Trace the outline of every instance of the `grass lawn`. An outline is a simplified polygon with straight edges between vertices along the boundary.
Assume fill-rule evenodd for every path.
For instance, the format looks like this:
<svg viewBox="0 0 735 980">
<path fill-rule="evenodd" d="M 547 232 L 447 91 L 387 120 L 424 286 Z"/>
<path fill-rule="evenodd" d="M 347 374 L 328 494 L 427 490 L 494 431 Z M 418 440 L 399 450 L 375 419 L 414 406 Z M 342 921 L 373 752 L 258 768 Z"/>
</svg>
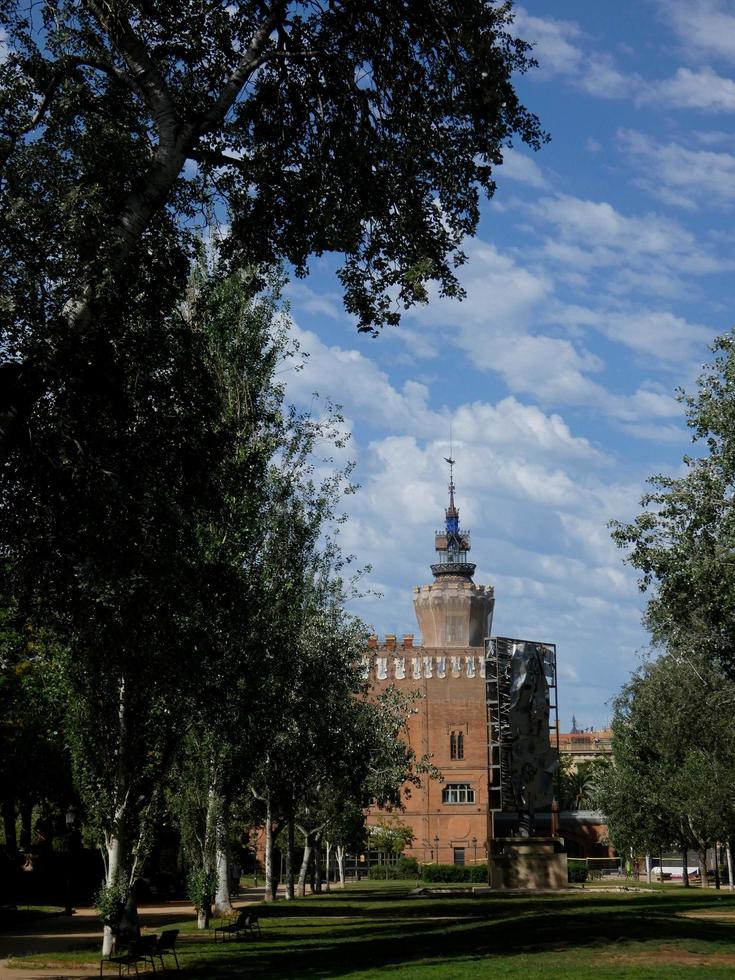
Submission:
<svg viewBox="0 0 735 980">
<path fill-rule="evenodd" d="M 189 921 L 181 924 L 180 949 L 184 976 L 195 978 L 272 978 L 278 980 L 343 977 L 371 980 L 393 975 L 410 980 L 471 980 L 475 978 L 580 977 L 689 977 L 694 969 L 705 969 L 708 976 L 735 976 L 735 896 L 725 891 L 687 889 L 678 886 L 632 889 L 628 892 L 575 890 L 565 894 L 509 897 L 454 895 L 409 897 L 410 883 L 371 883 L 350 886 L 347 890 L 259 908 L 264 938 L 215 944 Z M 55 963 L 94 962 L 96 956 L 80 952 L 47 958 Z"/>
</svg>

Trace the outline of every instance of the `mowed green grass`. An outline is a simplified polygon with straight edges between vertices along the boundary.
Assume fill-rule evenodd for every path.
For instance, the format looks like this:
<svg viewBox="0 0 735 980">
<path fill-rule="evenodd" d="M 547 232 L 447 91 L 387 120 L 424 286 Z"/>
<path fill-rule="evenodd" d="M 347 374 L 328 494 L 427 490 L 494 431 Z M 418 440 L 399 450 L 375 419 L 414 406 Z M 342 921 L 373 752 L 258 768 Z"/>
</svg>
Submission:
<svg viewBox="0 0 735 980">
<path fill-rule="evenodd" d="M 735 976 L 735 897 L 728 892 L 670 887 L 625 892 L 576 890 L 564 894 L 508 897 L 453 894 L 424 897 L 409 897 L 410 886 L 402 883 L 370 884 L 259 908 L 263 937 L 215 944 L 189 921 L 181 924 L 180 950 L 184 976 L 195 978 L 316 978 L 349 977 L 359 980 L 373 980 L 392 975 L 411 980 L 543 977 L 689 977 L 695 969 L 709 976 Z M 48 958 L 54 962 L 93 962 L 95 957 L 80 952 Z"/>
</svg>

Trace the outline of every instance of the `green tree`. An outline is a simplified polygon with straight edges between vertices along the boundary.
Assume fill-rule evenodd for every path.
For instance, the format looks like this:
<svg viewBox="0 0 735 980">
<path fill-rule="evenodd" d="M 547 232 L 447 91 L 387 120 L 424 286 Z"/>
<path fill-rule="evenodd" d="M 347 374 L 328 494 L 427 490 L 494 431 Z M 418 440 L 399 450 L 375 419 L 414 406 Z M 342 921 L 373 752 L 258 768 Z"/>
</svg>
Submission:
<svg viewBox="0 0 735 980">
<path fill-rule="evenodd" d="M 592 804 L 597 784 L 607 768 L 609 762 L 603 759 L 589 760 L 576 763 L 572 756 L 561 754 L 560 759 L 560 765 L 555 776 L 555 795 L 562 809 L 575 810 L 589 809 Z"/>
<path fill-rule="evenodd" d="M 76 801 L 68 754 L 65 749 L 64 712 L 64 689 L 55 648 L 42 633 L 28 624 L 20 623 L 12 600 L 0 612 L 0 786 L 5 842 L 8 854 L 14 854 L 18 846 L 27 851 L 31 849 L 34 809 L 38 806 L 60 812 Z M 16 837 L 16 825 L 20 815 L 20 838 Z"/>
<path fill-rule="evenodd" d="M 704 651 L 679 649 L 642 666 L 616 700 L 612 729 L 613 765 L 599 781 L 595 802 L 607 814 L 611 838 L 619 851 L 653 851 L 672 846 L 696 850 L 705 883 L 706 849 L 719 841 L 730 841 L 734 825 L 735 726 L 732 721 L 732 705 L 735 701 L 735 684 L 716 667 Z"/>
<path fill-rule="evenodd" d="M 641 500 L 642 511 L 632 523 L 612 522 L 615 543 L 629 551 L 626 560 L 641 573 L 640 588 L 649 593 L 645 622 L 657 644 L 702 648 L 729 670 L 735 671 L 735 513 L 733 491 L 735 484 L 735 333 L 718 338 L 713 347 L 716 356 L 699 377 L 696 395 L 679 394 L 695 444 L 701 449 L 697 456 L 684 456 L 685 475 L 678 477 L 659 475 L 649 479 L 654 489 Z"/>
<path fill-rule="evenodd" d="M 56 643 L 67 695 L 66 733 L 72 754 L 76 782 L 92 827 L 104 842 L 109 884 L 128 882 L 137 874 L 150 835 L 146 825 L 154 818 L 156 793 L 185 720 L 183 707 L 196 685 L 196 670 L 205 629 L 203 616 L 195 614 L 217 582 L 203 559 L 200 530 L 216 499 L 213 477 L 221 451 L 217 419 L 217 395 L 200 337 L 189 328 L 178 305 L 164 289 L 164 296 L 149 296 L 146 317 L 135 307 L 113 343 L 107 335 L 103 318 L 77 339 L 80 349 L 69 353 L 69 364 L 86 363 L 83 374 L 71 369 L 54 394 L 36 404 L 32 439 L 25 452 L 12 452 L 2 471 L 3 592 L 16 598 L 20 620 L 38 624 Z"/>
<path fill-rule="evenodd" d="M 378 851 L 386 863 L 403 853 L 404 849 L 413 843 L 414 836 L 410 825 L 402 821 L 398 815 L 393 814 L 379 817 L 377 822 L 368 827 L 368 839 L 370 849 Z"/>
<path fill-rule="evenodd" d="M 90 319 L 137 295 L 141 278 L 170 275 L 183 287 L 192 219 L 209 199 L 225 202 L 231 223 L 230 247 L 256 268 L 284 258 L 302 274 L 310 255 L 334 250 L 346 256 L 341 272 L 347 306 L 364 330 L 397 320 L 399 306 L 426 299 L 426 281 L 437 279 L 444 294 L 459 293 L 454 269 L 462 260 L 461 241 L 477 227 L 479 192 L 494 193 L 493 173 L 514 135 L 536 148 L 544 138 L 536 119 L 519 102 L 511 77 L 530 67 L 529 46 L 513 34 L 511 4 L 474 0 L 458 6 L 441 0 L 407 2 L 247 0 L 228 5 L 145 4 L 108 0 L 66 1 L 35 9 L 4 0 L 0 14 L 9 54 L 0 67 L 0 164 L 2 168 L 4 236 L 0 246 L 4 307 L 16 320 L 16 338 L 59 319 L 76 334 Z M 15 400 L 54 374 L 53 359 L 23 345 L 30 361 Z"/>
</svg>

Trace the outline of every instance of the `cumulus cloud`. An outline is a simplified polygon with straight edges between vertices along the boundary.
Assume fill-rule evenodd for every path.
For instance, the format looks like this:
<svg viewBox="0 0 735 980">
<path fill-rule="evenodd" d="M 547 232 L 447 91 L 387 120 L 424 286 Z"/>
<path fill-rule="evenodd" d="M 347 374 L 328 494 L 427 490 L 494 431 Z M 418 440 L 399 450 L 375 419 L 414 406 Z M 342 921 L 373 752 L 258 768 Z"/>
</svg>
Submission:
<svg viewBox="0 0 735 980">
<path fill-rule="evenodd" d="M 691 322 L 668 311 L 639 309 L 634 311 L 622 312 L 614 310 L 592 309 L 576 306 L 568 306 L 560 309 L 554 316 L 557 321 L 595 329 L 610 340 L 617 342 L 642 355 L 650 362 L 651 358 L 668 365 L 685 365 L 704 356 L 712 339 L 712 329 L 704 325 Z"/>
<path fill-rule="evenodd" d="M 544 189 L 548 187 L 548 182 L 538 164 L 527 154 L 507 147 L 503 152 L 503 165 L 497 172 L 496 176 L 501 181 L 505 178 L 539 189 Z"/>
<path fill-rule="evenodd" d="M 515 13 L 515 28 L 518 34 L 534 45 L 534 57 L 539 61 L 542 72 L 561 75 L 574 75 L 582 70 L 584 57 L 576 42 L 582 38 L 582 31 L 578 24 L 572 21 L 532 16 L 522 7 L 517 7 Z"/>
<path fill-rule="evenodd" d="M 614 58 L 609 52 L 594 51 L 586 52 L 582 46 L 586 40 L 580 25 L 573 21 L 532 16 L 523 8 L 518 8 L 515 17 L 515 29 L 520 36 L 534 45 L 534 55 L 539 63 L 539 78 L 562 77 L 578 89 L 598 98 L 612 99 L 629 97 L 639 87 L 640 79 L 637 74 L 624 72 L 617 65 Z"/>
<path fill-rule="evenodd" d="M 636 102 L 640 105 L 652 104 L 675 108 L 696 109 L 714 113 L 727 113 L 735 111 L 735 81 L 720 75 L 710 68 L 705 67 L 695 71 L 685 67 L 680 67 L 672 78 L 651 82 L 643 86 L 636 97 Z"/>
<path fill-rule="evenodd" d="M 574 273 L 579 293 L 586 289 L 599 304 L 601 295 L 619 304 L 627 302 L 631 295 L 646 293 L 654 297 L 680 300 L 692 294 L 686 279 L 732 270 L 734 263 L 731 255 L 697 237 L 679 222 L 652 212 L 640 215 L 625 215 L 608 202 L 587 200 L 568 195 L 559 194 L 542 198 L 526 206 L 536 219 L 548 225 L 550 230 L 543 242 L 543 256 L 549 263 Z M 604 280 L 599 278 L 604 269 Z"/>
<path fill-rule="evenodd" d="M 679 36 L 687 51 L 694 49 L 707 54 L 719 57 L 729 62 L 735 62 L 735 13 L 731 3 L 720 0 L 658 0 L 658 5 L 668 26 L 672 27 Z"/>
<path fill-rule="evenodd" d="M 692 149 L 673 141 L 661 142 L 646 134 L 631 130 L 621 130 L 618 134 L 618 141 L 621 148 L 638 171 L 638 182 L 646 190 L 667 204 L 691 210 L 699 207 L 731 205 L 735 199 L 735 155 L 722 151 Z"/>
</svg>

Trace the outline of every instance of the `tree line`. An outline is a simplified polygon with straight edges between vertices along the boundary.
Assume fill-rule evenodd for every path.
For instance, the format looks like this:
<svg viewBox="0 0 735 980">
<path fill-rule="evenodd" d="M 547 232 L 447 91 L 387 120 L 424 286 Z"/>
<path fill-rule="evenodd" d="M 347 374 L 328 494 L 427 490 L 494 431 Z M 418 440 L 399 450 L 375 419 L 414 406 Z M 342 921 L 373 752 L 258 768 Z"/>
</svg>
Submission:
<svg viewBox="0 0 735 980">
<path fill-rule="evenodd" d="M 136 3 L 131 0 L 64 0 L 38 7 L 0 0 L 0 524 L 3 812 L 9 835 L 17 804 L 25 842 L 35 793 L 71 778 L 106 860 L 106 908 L 126 901 L 163 812 L 175 813 L 194 871 L 189 885 L 205 911 L 212 892 L 225 904 L 227 822 L 247 803 L 265 825 L 270 856 L 274 835 L 285 833 L 289 889 L 305 878 L 292 867 L 294 834 L 301 828 L 307 855 L 345 839 L 366 800 L 396 801 L 397 787 L 415 763 L 400 736 L 409 707 L 391 694 L 378 704 L 367 700 L 360 666 L 366 631 L 346 610 L 348 572 L 330 529 L 350 477 L 318 462 L 322 444 L 341 437 L 338 412 L 314 419 L 287 406 L 279 372 L 297 358 L 280 316 L 274 269 L 304 275 L 311 257 L 337 253 L 346 310 L 359 330 L 375 332 L 427 297 L 431 282 L 445 295 L 461 295 L 462 242 L 478 225 L 480 195 L 495 193 L 494 174 L 514 136 L 536 149 L 547 137 L 517 96 L 512 77 L 534 65 L 529 45 L 513 32 L 511 3 L 244 0 L 225 4 Z M 217 223 L 226 229 L 214 251 L 205 238 Z"/>
<path fill-rule="evenodd" d="M 690 852 L 697 857 L 702 883 L 706 884 L 707 850 L 722 844 L 732 881 L 732 844 L 735 833 L 735 604 L 735 333 L 718 338 L 714 345 L 715 358 L 702 372 L 694 396 L 679 392 L 695 450 L 683 459 L 683 475 L 658 475 L 650 478 L 651 490 L 642 500 L 642 510 L 632 523 L 613 523 L 613 539 L 628 552 L 627 559 L 641 574 L 641 590 L 650 592 L 644 618 L 656 657 L 645 660 L 615 700 L 612 727 L 613 764 L 597 782 L 594 799 L 607 816 L 611 840 L 623 855 L 657 854 L 670 849 L 681 850 L 685 870 Z"/>
</svg>

